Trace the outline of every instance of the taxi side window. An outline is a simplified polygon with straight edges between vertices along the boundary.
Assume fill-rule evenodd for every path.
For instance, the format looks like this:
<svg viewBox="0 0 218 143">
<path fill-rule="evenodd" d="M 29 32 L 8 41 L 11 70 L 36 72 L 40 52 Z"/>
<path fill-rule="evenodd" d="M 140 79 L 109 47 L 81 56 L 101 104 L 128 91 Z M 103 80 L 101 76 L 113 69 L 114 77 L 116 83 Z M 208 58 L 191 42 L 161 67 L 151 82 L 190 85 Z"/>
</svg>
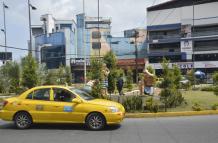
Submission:
<svg viewBox="0 0 218 143">
<path fill-rule="evenodd" d="M 43 100 L 48 101 L 50 100 L 50 89 L 38 89 L 40 90 L 36 90 L 31 93 L 27 96 L 27 99 L 39 100 Z"/>
<path fill-rule="evenodd" d="M 32 92 L 28 94 L 26 98 L 27 99 L 32 99 L 33 97 L 33 93 L 35 92 Z"/>
<path fill-rule="evenodd" d="M 71 93 L 71 92 L 64 89 L 59 88 L 55 88 L 53 89 L 54 93 L 54 101 L 67 102 L 72 102 L 72 101 L 76 96 Z"/>
</svg>

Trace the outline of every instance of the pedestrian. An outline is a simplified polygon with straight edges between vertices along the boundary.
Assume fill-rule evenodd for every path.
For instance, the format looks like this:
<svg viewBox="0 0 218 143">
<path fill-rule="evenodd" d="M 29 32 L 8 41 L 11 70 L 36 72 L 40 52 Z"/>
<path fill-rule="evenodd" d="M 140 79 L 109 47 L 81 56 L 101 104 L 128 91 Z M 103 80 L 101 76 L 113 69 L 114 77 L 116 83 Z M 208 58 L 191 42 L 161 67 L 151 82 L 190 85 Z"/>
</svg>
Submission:
<svg viewBox="0 0 218 143">
<path fill-rule="evenodd" d="M 117 81 L 117 88 L 120 96 L 121 94 L 122 96 L 122 91 L 124 82 L 121 76 Z"/>
</svg>

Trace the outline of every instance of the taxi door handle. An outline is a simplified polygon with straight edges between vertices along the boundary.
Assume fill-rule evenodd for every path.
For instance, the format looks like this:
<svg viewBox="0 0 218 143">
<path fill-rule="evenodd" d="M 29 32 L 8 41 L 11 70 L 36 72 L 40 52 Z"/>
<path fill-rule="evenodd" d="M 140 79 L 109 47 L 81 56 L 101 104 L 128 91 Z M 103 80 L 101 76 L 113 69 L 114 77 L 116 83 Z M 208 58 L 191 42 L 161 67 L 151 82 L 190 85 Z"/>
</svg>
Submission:
<svg viewBox="0 0 218 143">
<path fill-rule="evenodd" d="M 61 106 L 53 106 L 57 108 Z"/>
</svg>

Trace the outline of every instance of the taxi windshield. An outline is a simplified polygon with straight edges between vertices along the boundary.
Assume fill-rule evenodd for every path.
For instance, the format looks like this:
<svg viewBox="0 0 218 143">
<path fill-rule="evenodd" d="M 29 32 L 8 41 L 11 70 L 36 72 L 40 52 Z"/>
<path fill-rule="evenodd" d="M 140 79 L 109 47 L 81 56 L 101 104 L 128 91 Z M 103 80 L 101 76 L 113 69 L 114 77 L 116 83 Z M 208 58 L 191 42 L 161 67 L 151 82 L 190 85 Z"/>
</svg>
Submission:
<svg viewBox="0 0 218 143">
<path fill-rule="evenodd" d="M 80 89 L 71 88 L 70 90 L 74 92 L 79 95 L 79 96 L 85 100 L 92 100 L 96 98 L 93 97 L 88 93 Z"/>
</svg>

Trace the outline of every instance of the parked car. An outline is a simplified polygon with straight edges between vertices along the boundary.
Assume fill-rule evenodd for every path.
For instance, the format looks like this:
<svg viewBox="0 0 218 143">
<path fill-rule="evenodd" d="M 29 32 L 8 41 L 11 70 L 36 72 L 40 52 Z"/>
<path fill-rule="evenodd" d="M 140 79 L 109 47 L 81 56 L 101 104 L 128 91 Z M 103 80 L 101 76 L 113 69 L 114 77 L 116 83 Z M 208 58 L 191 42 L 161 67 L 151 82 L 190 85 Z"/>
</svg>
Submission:
<svg viewBox="0 0 218 143">
<path fill-rule="evenodd" d="M 107 125 L 113 124 L 117 124 L 121 123 L 124 118 L 125 113 L 125 109 L 121 104 L 114 102 L 102 99 L 96 99 L 91 96 L 86 92 L 76 88 L 61 86 L 41 86 L 30 89 L 23 93 L 19 96 L 6 99 L 3 103 L 3 108 L 0 112 L 0 119 L 7 121 L 14 121 L 17 128 L 22 129 L 26 129 L 30 127 L 34 123 L 82 123 L 86 124 L 88 128 L 94 130 L 98 130 L 102 129 Z"/>
</svg>

